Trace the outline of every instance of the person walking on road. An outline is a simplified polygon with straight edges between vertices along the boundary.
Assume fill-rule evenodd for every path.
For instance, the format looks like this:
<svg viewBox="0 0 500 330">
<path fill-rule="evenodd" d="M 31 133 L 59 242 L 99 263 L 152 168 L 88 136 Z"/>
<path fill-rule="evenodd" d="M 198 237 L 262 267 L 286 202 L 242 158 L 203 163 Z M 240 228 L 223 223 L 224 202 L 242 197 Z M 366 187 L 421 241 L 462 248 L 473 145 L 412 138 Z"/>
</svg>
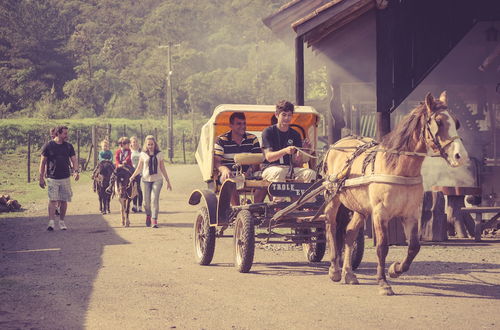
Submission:
<svg viewBox="0 0 500 330">
<path fill-rule="evenodd" d="M 154 228 L 158 228 L 159 198 L 161 189 L 163 185 L 163 179 L 164 177 L 167 184 L 167 190 L 172 190 L 172 188 L 165 166 L 162 152 L 161 152 L 155 139 L 152 135 L 148 135 L 145 139 L 138 165 L 130 179 L 131 183 L 140 174 L 142 174 L 141 184 L 144 200 L 144 207 L 146 214 L 146 226 L 150 227 L 152 222 Z"/>
<path fill-rule="evenodd" d="M 138 140 L 136 136 L 132 136 L 130 139 L 131 158 L 134 169 L 137 168 L 139 162 L 141 151 Z M 138 187 L 137 196 L 133 200 L 133 205 L 132 210 L 134 213 L 138 212 L 142 212 L 143 195 L 140 182 L 141 180 L 141 174 L 138 174 L 136 178 L 138 184 L 137 187 Z"/>
<path fill-rule="evenodd" d="M 67 229 L 64 219 L 67 211 L 67 203 L 71 201 L 72 193 L 70 179 L 72 170 L 75 181 L 79 180 L 78 164 L 73 146 L 67 142 L 68 136 L 68 127 L 64 126 L 58 126 L 55 132 L 55 138 L 47 143 L 42 148 L 41 159 L 39 169 L 39 184 L 41 188 L 48 187 L 48 196 L 49 200 L 48 207 L 48 213 L 49 221 L 46 229 L 53 232 L 55 224 L 55 214 L 58 203 L 60 208 L 59 223 L 59 227 L 62 231 Z M 47 172 L 47 182 L 44 180 Z"/>
</svg>

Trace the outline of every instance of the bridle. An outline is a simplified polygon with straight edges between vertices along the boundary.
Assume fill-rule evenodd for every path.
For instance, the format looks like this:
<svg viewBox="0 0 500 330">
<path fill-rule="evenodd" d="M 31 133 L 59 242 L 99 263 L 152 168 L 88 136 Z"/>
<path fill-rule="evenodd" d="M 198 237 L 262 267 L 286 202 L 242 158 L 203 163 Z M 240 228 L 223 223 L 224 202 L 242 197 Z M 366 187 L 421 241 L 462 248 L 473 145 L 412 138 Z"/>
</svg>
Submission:
<svg viewBox="0 0 500 330">
<path fill-rule="evenodd" d="M 427 118 L 425 124 L 423 128 L 423 134 L 427 147 L 431 148 L 434 152 L 438 152 L 441 157 L 449 164 L 448 155 L 445 151 L 445 147 L 446 148 L 457 139 L 462 139 L 458 135 L 451 137 L 444 141 L 440 141 L 437 134 L 439 130 L 439 125 L 437 124 L 436 117 L 440 111 L 435 111 L 431 116 Z"/>
<path fill-rule="evenodd" d="M 129 181 L 127 185 L 123 184 L 118 184 L 120 191 L 120 197 L 121 197 L 123 193 L 123 189 L 125 194 L 128 199 L 132 199 L 135 197 L 134 194 L 134 190 L 137 190 L 137 182 L 133 181 L 130 181 L 130 177 L 133 173 L 133 170 L 127 167 L 128 166 L 124 166 L 120 169 L 127 171 L 130 176 L 129 175 Z M 121 178 L 118 176 L 117 174 L 117 178 Z M 130 190 L 130 195 L 129 192 L 129 188 Z"/>
</svg>

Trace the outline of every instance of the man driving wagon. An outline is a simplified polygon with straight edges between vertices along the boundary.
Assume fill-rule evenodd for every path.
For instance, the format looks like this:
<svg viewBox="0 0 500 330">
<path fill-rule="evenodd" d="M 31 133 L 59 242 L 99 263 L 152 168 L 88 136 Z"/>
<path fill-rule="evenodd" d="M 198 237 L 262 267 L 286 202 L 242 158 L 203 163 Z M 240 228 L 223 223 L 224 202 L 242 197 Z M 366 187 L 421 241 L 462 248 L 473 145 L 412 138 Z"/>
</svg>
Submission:
<svg viewBox="0 0 500 330">
<path fill-rule="evenodd" d="M 302 166 L 310 159 L 301 152 L 297 152 L 298 148 L 311 149 L 311 144 L 307 138 L 302 139 L 299 133 L 290 126 L 295 107 L 290 101 L 282 100 L 276 104 L 274 116 L 277 120 L 276 124 L 267 127 L 262 133 L 263 147 L 262 151 L 257 136 L 246 131 L 246 118 L 244 112 L 234 112 L 230 117 L 230 125 L 231 130 L 219 136 L 214 146 L 214 159 L 215 167 L 219 172 L 219 181 L 221 185 L 226 179 L 234 177 L 235 155 L 241 153 L 264 153 L 263 163 L 260 165 L 262 169 L 262 179 L 269 182 L 283 182 L 287 180 L 292 180 L 298 182 L 312 182 L 316 177 L 316 171 Z M 258 165 L 243 165 L 242 172 L 249 176 L 253 172 L 260 170 Z M 254 202 L 263 202 L 267 191 L 257 190 L 254 197 Z M 233 193 L 231 205 L 239 205 L 238 195 Z M 275 198 L 279 201 L 283 199 Z"/>
</svg>

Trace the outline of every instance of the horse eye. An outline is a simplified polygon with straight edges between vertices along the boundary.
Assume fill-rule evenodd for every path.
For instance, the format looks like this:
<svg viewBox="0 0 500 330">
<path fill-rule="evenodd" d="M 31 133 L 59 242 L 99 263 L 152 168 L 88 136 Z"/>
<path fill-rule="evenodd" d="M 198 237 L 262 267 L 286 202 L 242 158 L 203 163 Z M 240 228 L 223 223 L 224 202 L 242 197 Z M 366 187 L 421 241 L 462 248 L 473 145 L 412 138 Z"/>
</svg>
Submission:
<svg viewBox="0 0 500 330">
<path fill-rule="evenodd" d="M 456 129 L 458 130 L 460 127 L 460 123 L 458 119 L 456 121 Z"/>
</svg>

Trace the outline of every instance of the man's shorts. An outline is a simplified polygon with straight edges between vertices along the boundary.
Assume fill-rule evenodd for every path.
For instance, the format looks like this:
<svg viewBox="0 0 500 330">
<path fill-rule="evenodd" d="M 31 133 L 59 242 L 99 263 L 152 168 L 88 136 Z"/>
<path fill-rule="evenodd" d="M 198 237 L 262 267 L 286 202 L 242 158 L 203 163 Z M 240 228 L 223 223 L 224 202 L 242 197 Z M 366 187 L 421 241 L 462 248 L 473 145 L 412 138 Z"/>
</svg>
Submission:
<svg viewBox="0 0 500 330">
<path fill-rule="evenodd" d="M 72 193 L 70 181 L 70 178 L 60 179 L 54 179 L 48 178 L 47 181 L 48 192 L 48 196 L 49 200 L 54 201 L 64 201 L 69 202 L 71 201 Z"/>
</svg>

